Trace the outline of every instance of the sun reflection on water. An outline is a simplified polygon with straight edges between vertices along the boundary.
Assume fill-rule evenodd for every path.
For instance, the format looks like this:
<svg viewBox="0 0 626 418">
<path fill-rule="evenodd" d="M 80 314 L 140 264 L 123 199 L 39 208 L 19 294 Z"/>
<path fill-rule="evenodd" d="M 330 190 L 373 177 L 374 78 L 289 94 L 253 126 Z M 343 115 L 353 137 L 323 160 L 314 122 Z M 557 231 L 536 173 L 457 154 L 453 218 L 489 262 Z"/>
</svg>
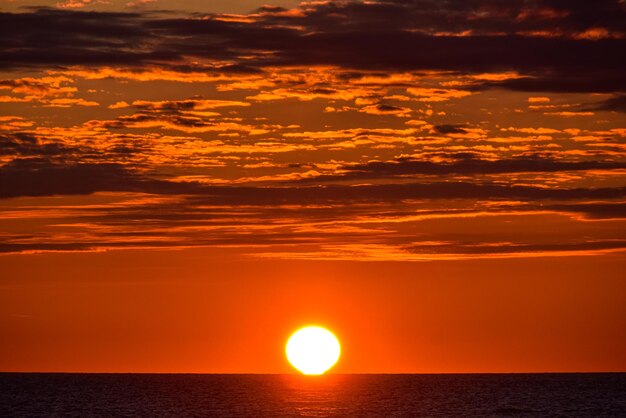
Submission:
<svg viewBox="0 0 626 418">
<path fill-rule="evenodd" d="M 329 374 L 327 375 L 308 376 L 298 375 L 284 375 L 282 381 L 285 388 L 285 407 L 300 416 L 325 416 L 334 415 L 342 412 L 338 406 L 344 404 L 341 400 L 345 377 L 346 376 Z"/>
</svg>

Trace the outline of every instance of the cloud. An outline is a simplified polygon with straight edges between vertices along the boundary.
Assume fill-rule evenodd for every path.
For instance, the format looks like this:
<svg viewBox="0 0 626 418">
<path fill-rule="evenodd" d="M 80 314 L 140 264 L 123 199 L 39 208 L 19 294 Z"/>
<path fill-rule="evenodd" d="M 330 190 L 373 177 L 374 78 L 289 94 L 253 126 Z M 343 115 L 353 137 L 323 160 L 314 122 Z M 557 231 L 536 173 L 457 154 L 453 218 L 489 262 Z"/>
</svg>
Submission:
<svg viewBox="0 0 626 418">
<path fill-rule="evenodd" d="M 560 111 L 556 112 L 544 112 L 544 115 L 557 116 L 567 117 L 588 116 L 594 116 L 595 114 L 594 112 L 584 111 Z"/>
<path fill-rule="evenodd" d="M 392 115 L 398 117 L 410 117 L 413 109 L 405 107 L 400 106 L 396 106 L 385 104 L 377 104 L 375 105 L 365 106 L 359 110 L 360 112 L 372 115 Z"/>
<path fill-rule="evenodd" d="M 619 95 L 601 102 L 587 105 L 582 107 L 582 111 L 609 111 L 625 113 L 626 111 L 626 95 Z"/>
<path fill-rule="evenodd" d="M 446 124 L 448 125 L 437 125 L 433 127 L 433 129 L 436 133 L 443 134 L 463 134 L 467 132 L 467 130 L 462 126 L 464 125 L 452 125 Z"/>
<path fill-rule="evenodd" d="M 223 107 L 242 107 L 251 106 L 247 102 L 228 100 L 205 99 L 200 97 L 183 100 L 172 100 L 156 101 L 136 100 L 129 104 L 125 102 L 118 102 L 108 108 L 115 109 L 119 109 L 129 107 L 133 107 L 137 109 L 164 112 L 186 112 L 220 108 Z"/>
<path fill-rule="evenodd" d="M 261 9 L 242 20 L 223 19 L 218 15 L 203 17 L 160 17 L 147 13 L 121 13 L 42 9 L 23 13 L 1 13 L 0 20 L 4 53 L 0 53 L 0 68 L 65 66 L 104 67 L 132 67 L 184 65 L 192 61 L 202 60 L 259 70 L 271 67 L 301 67 L 332 66 L 352 70 L 449 71 L 475 74 L 513 72 L 526 76 L 501 80 L 476 80 L 475 90 L 480 86 L 529 91 L 623 91 L 624 77 L 618 58 L 626 46 L 624 5 L 619 0 L 602 0 L 589 7 L 547 0 L 506 4 L 474 0 L 439 3 L 428 0 L 400 2 L 382 0 L 369 2 L 327 2 L 305 3 L 294 14 L 282 9 Z M 422 100 L 447 100 L 449 96 L 426 94 L 416 89 Z M 591 29 L 607 35 L 582 40 Z"/>
<path fill-rule="evenodd" d="M 64 0 L 66 1 L 61 1 L 56 4 L 58 8 L 65 9 L 71 9 L 82 8 L 90 5 L 101 4 L 106 4 L 110 2 L 107 0 Z"/>
<path fill-rule="evenodd" d="M 550 173 L 568 171 L 597 170 L 626 169 L 626 162 L 579 161 L 573 162 L 535 158 L 502 159 L 494 161 L 482 160 L 471 158 L 464 158 L 460 155 L 457 161 L 450 163 L 438 163 L 430 161 L 425 161 L 405 159 L 397 161 L 376 161 L 363 164 L 355 164 L 343 166 L 344 174 L 325 176 L 321 176 L 317 181 L 333 181 L 343 179 L 358 179 L 389 178 L 403 176 L 426 175 L 448 175 L 452 174 L 465 175 L 476 175 L 514 173 L 537 172 Z"/>
<path fill-rule="evenodd" d="M 136 248 L 151 249 L 202 247 L 234 247 L 250 255 L 280 257 L 368 260 L 377 259 L 413 261 L 435 259 L 592 255 L 625 249 L 626 241 L 615 237 L 614 230 L 622 224 L 624 216 L 605 216 L 601 219 L 583 219 L 577 214 L 583 210 L 601 212 L 600 208 L 582 207 L 575 202 L 545 207 L 532 202 L 516 201 L 492 201 L 489 210 L 476 196 L 458 201 L 443 200 L 436 192 L 451 191 L 450 185 L 439 184 L 430 186 L 431 199 L 423 197 L 408 201 L 405 193 L 416 185 L 288 188 L 244 187 L 202 187 L 178 185 L 178 193 L 185 188 L 186 196 L 173 193 L 158 195 L 134 192 L 112 193 L 69 199 L 58 197 L 52 199 L 38 198 L 36 207 L 27 199 L 14 199 L 12 206 L 0 208 L 2 218 L 37 219 L 39 230 L 23 229 L 20 222 L 8 233 L 0 233 L 0 252 L 89 251 Z M 536 222 L 549 227 L 529 229 L 521 237 L 518 230 L 525 222 Z M 607 194 L 579 192 L 576 198 L 597 199 L 607 198 Z M 117 169 L 96 168 L 119 182 Z M 607 228 L 594 230 L 592 222 L 608 222 Z M 154 191 L 164 185 L 150 184 Z M 589 231 L 595 231 L 593 238 L 588 237 Z M 604 204 L 615 206 L 620 203 L 609 202 Z M 128 172 L 119 176 L 127 179 Z"/>
<path fill-rule="evenodd" d="M 98 102 L 87 100 L 80 98 L 76 99 L 72 98 L 60 98 L 58 99 L 53 99 L 45 102 L 44 106 L 49 107 L 61 107 L 65 108 L 73 106 L 86 106 L 90 107 L 95 106 L 99 106 Z"/>
<path fill-rule="evenodd" d="M 310 258 L 368 260 L 376 259 L 413 261 L 435 259 L 590 255 L 623 250 L 626 242 L 615 234 L 625 218 L 626 188 L 553 188 L 486 183 L 453 182 L 340 185 L 308 185 L 288 179 L 262 186 L 209 185 L 191 180 L 162 180 L 149 171 L 108 163 L 82 163 L 62 164 L 43 157 L 24 157 L 0 167 L 0 197 L 9 198 L 0 208 L 2 219 L 20 219 L 11 230 L 0 233 L 0 253 L 30 253 L 56 251 L 100 251 L 131 248 L 160 249 L 199 247 L 235 247 L 242 253 L 257 257 Z M 519 226 L 534 223 L 550 227 L 532 228 L 519 236 Z M 593 222 L 609 222 L 607 228 L 593 228 Z M 35 231 L 28 219 L 36 219 L 38 227 Z"/>
<path fill-rule="evenodd" d="M 201 196 L 214 204 L 242 204 L 261 205 L 317 203 L 335 201 L 379 201 L 426 198 L 435 199 L 462 198 L 508 198 L 547 199 L 619 198 L 625 196 L 626 188 L 584 189 L 550 189 L 535 187 L 464 183 L 418 183 L 347 186 L 343 185 L 319 186 L 297 186 L 292 182 L 279 187 L 209 186 L 194 182 L 177 182 L 165 180 L 157 180 L 118 164 L 108 163 L 89 163 L 65 165 L 54 162 L 46 158 L 24 158 L 15 160 L 0 167 L 0 197 L 35 196 L 48 196 L 60 194 L 88 194 L 100 191 L 130 191 L 159 194 L 189 194 Z M 520 160 L 489 163 L 477 161 L 462 162 L 445 166 L 422 162 L 376 163 L 358 166 L 345 167 L 355 175 L 370 178 L 383 175 L 462 173 L 494 173 L 532 171 L 554 171 L 626 167 L 626 164 L 596 163 L 533 162 Z"/>
<path fill-rule="evenodd" d="M 579 213 L 584 215 L 586 218 L 595 219 L 619 219 L 626 218 L 626 202 L 602 202 L 600 203 L 588 203 L 568 204 L 544 205 L 548 209 L 558 211 Z"/>
<path fill-rule="evenodd" d="M 194 14 L 140 10 L 122 13 L 22 8 L 20 13 L 0 13 L 0 67 L 5 75 L 0 82 L 0 107 L 10 110 L 0 120 L 0 218 L 14 221 L 9 231 L 0 232 L 0 252 L 93 251 L 119 248 L 183 248 L 197 246 L 255 247 L 257 256 L 402 260 L 593 254 L 624 249 L 624 129 L 620 126 L 626 81 L 620 57 L 625 49 L 624 2 L 608 0 L 594 2 L 457 0 L 304 1 L 294 9 L 265 6 L 246 14 Z"/>
<path fill-rule="evenodd" d="M 22 133 L 10 133 L 8 134 L 0 134 L 0 156 L 9 156 L 14 157 L 18 156 L 22 157 L 35 156 L 43 156 L 58 155 L 66 153 L 67 149 L 63 145 L 55 143 L 42 143 L 34 136 Z"/>
<path fill-rule="evenodd" d="M 562 132 L 557 129 L 540 127 L 538 128 L 520 128 L 511 127 L 507 128 L 501 128 L 501 130 L 507 132 L 517 132 L 529 134 L 539 135 L 558 134 Z"/>
<path fill-rule="evenodd" d="M 98 106 L 98 102 L 73 97 L 78 90 L 77 87 L 66 85 L 74 81 L 66 76 L 45 76 L 38 78 L 28 77 L 13 79 L 8 79 L 0 80 L 0 90 L 9 90 L 14 94 L 19 94 L 19 97 L 13 96 L 4 96 L 0 97 L 0 102 L 12 103 L 29 102 L 41 104 L 46 107 Z"/>
<path fill-rule="evenodd" d="M 121 165 L 109 163 L 99 164 L 90 163 L 66 165 L 54 163 L 44 158 L 33 158 L 29 159 L 16 159 L 0 168 L 0 198 L 23 196 L 40 196 L 89 194 L 99 191 L 123 191 L 158 190 L 162 193 L 176 189 L 180 191 L 184 190 L 183 186 L 155 180 L 146 179 L 133 173 Z M 21 147 L 27 151 L 22 153 L 28 155 L 28 149 L 22 142 Z M 53 153 L 60 150 L 51 149 Z"/>
<path fill-rule="evenodd" d="M 452 89 L 439 89 L 423 88 L 411 87 L 407 89 L 408 93 L 419 97 L 418 101 L 429 102 L 434 102 L 447 101 L 454 98 L 462 98 L 468 96 L 472 94 L 472 92 Z"/>
<path fill-rule="evenodd" d="M 183 100 L 168 100 L 158 101 L 136 100 L 129 104 L 125 101 L 117 102 L 109 106 L 109 109 L 115 110 L 133 108 L 140 112 L 129 115 L 122 115 L 112 120 L 89 120 L 85 125 L 91 128 L 124 129 L 144 129 L 157 128 L 165 130 L 175 130 L 190 133 L 222 132 L 244 132 L 250 135 L 260 135 L 283 127 L 264 124 L 240 124 L 240 118 L 232 118 L 224 117 L 219 113 L 211 110 L 228 107 L 246 107 L 251 105 L 247 102 L 231 100 L 204 99 L 200 97 Z"/>
<path fill-rule="evenodd" d="M 532 77 L 523 77 L 501 81 L 487 81 L 467 88 L 479 90 L 490 88 L 498 88 L 516 91 L 539 93 L 602 93 L 621 92 L 625 91 L 626 76 L 621 72 L 615 69 L 616 62 L 611 63 L 607 61 L 594 68 L 577 68 L 574 64 L 569 72 L 564 68 L 555 69 L 543 72 L 535 71 Z M 588 53 L 583 50 L 576 52 L 572 51 L 573 54 L 579 53 L 582 57 Z M 532 57 L 528 57 L 530 63 L 534 62 Z M 562 45 L 564 49 L 569 49 L 566 45 Z M 589 44 L 588 49 L 594 48 Z M 614 53 L 607 50 L 606 53 Z"/>
<path fill-rule="evenodd" d="M 13 93 L 36 98 L 64 96 L 71 96 L 77 91 L 76 87 L 64 85 L 73 81 L 73 80 L 65 76 L 47 76 L 38 78 L 28 77 L 13 79 L 8 79 L 0 80 L 0 89 L 8 89 Z"/>
</svg>

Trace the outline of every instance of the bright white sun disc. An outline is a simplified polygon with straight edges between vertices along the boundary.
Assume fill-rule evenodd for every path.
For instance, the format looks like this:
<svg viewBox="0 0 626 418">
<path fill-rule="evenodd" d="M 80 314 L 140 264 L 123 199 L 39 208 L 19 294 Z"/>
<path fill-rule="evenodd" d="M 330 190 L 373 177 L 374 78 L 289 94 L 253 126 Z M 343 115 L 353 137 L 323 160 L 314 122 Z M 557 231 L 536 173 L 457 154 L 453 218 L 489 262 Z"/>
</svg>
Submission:
<svg viewBox="0 0 626 418">
<path fill-rule="evenodd" d="M 289 361 L 296 369 L 306 375 L 318 375 L 322 374 L 332 367 L 338 361 L 341 350 L 339 342 L 333 333 L 324 328 L 317 326 L 307 326 L 296 331 L 289 339 L 286 346 L 286 354 Z"/>
</svg>

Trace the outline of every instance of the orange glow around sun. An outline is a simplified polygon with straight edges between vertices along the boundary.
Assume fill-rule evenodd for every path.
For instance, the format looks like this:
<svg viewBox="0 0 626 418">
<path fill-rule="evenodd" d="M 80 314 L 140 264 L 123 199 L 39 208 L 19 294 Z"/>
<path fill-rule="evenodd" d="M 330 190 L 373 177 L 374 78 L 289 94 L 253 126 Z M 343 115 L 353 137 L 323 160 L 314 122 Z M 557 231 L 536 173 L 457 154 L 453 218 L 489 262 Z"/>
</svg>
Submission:
<svg viewBox="0 0 626 418">
<path fill-rule="evenodd" d="M 286 346 L 286 354 L 289 361 L 296 369 L 306 375 L 320 375 L 324 373 L 336 364 L 340 356 L 341 350 L 340 343 L 333 333 L 326 329 L 318 326 L 307 326 L 296 331 L 289 339 Z"/>
</svg>

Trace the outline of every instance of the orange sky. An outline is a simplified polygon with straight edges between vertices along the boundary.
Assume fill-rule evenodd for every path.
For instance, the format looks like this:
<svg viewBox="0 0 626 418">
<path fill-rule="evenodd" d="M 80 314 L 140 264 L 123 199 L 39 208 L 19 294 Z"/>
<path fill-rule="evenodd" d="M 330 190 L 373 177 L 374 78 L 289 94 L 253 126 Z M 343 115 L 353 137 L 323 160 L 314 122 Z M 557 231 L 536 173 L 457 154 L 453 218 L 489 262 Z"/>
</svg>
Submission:
<svg viewBox="0 0 626 418">
<path fill-rule="evenodd" d="M 513 2 L 412 0 L 278 1 L 271 7 L 258 1 L 180 1 L 0 0 L 0 119 L 0 371 L 290 372 L 283 354 L 284 341 L 299 326 L 315 322 L 335 330 L 345 349 L 336 372 L 625 371 L 626 270 L 626 81 L 621 58 L 626 47 L 624 1 L 564 2 L 541 0 Z"/>
<path fill-rule="evenodd" d="M 340 373 L 395 372 L 406 373 L 578 371 L 613 371 L 626 369 L 626 336 L 622 322 L 626 312 L 624 279 L 618 272 L 625 261 L 622 256 L 605 256 L 601 264 L 593 257 L 410 263 L 402 262 L 278 261 L 251 261 L 200 249 L 174 252 L 142 251 L 4 257 L 6 279 L 1 292 L 0 324 L 4 341 L 0 349 L 0 369 L 10 371 L 178 372 L 279 373 L 292 371 L 283 356 L 283 344 L 294 329 L 308 323 L 320 323 L 334 330 L 343 344 L 343 355 L 334 371 Z"/>
</svg>

